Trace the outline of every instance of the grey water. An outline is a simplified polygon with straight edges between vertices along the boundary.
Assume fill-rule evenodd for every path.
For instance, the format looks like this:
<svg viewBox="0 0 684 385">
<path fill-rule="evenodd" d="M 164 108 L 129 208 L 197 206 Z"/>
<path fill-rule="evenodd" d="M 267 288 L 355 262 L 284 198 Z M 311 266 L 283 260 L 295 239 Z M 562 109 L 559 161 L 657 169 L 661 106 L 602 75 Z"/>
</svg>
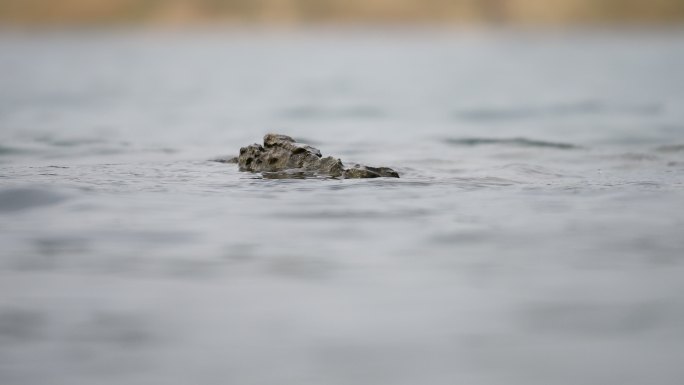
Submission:
<svg viewBox="0 0 684 385">
<path fill-rule="evenodd" d="M 46 384 L 609 384 L 682 384 L 684 371 L 684 30 L 563 31 L 315 30 L 0 32 L 0 383 L 5 385 Z M 342 160 L 397 169 L 400 180 L 268 179 L 210 159 L 237 154 L 239 147 L 259 141 L 267 131 L 288 134 Z"/>
</svg>

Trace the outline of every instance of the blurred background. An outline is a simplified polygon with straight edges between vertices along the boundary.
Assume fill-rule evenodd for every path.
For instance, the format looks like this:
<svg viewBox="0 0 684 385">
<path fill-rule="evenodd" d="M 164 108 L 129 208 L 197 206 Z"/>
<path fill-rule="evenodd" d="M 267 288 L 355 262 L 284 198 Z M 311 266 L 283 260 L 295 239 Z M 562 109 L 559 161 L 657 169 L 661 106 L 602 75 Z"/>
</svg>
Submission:
<svg viewBox="0 0 684 385">
<path fill-rule="evenodd" d="M 304 23 L 438 23 L 442 24 L 459 23 L 471 24 L 494 23 L 533 25 L 538 24 L 609 23 L 677 23 L 684 19 L 684 1 L 678 0 L 557 0 L 553 1 L 531 0 L 97 0 L 0 0 L 0 21 L 15 24 L 75 24 L 88 25 L 130 23 L 143 24 L 257 23 L 295 24 Z"/>
<path fill-rule="evenodd" d="M 684 0 L 0 0 L 0 385 L 186 385 L 190 384 L 431 385 L 682 385 L 684 375 Z M 327 178 L 283 179 L 239 171 L 236 165 L 213 160 L 234 157 L 241 147 L 260 141 L 267 132 L 287 134 L 345 162 L 390 167 L 400 172 L 400 179 L 344 180 Z"/>
</svg>

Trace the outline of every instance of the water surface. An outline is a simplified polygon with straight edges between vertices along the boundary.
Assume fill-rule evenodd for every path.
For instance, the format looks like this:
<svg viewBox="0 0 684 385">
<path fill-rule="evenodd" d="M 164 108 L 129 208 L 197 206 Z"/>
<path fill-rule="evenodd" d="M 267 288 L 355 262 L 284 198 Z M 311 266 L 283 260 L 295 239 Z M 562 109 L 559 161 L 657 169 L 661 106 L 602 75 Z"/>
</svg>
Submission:
<svg viewBox="0 0 684 385">
<path fill-rule="evenodd" d="M 603 31 L 534 34 L 362 30 L 291 32 L 177 32 L 5 33 L 0 36 L 0 382 L 4 384 L 166 384 L 213 383 L 250 384 L 680 384 L 684 314 L 684 75 L 684 34 L 680 31 Z M 267 179 L 209 159 L 237 154 L 239 147 L 258 141 L 269 131 L 289 134 L 345 161 L 393 167 L 402 175 L 399 180 Z"/>
</svg>

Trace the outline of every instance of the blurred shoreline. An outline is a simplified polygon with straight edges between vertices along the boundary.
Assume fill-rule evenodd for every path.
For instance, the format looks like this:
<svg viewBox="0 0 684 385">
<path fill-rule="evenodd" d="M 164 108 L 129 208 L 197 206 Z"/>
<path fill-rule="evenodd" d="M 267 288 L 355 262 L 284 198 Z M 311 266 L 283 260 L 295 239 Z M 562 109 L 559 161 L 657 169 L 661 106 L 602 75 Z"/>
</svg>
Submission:
<svg viewBox="0 0 684 385">
<path fill-rule="evenodd" d="M 121 25 L 164 26 L 232 26 L 259 25 L 284 27 L 306 25 L 453 25 L 466 27 L 481 26 L 562 26 L 585 25 L 676 25 L 684 23 L 684 0 L 558 0 L 551 2 L 539 0 L 300 0 L 50 0 L 0 0 L 0 27 L 117 26 Z"/>
<path fill-rule="evenodd" d="M 34 37 L 42 39 L 51 38 L 58 39 L 72 37 L 88 40 L 117 36 L 177 38 L 200 36 L 207 38 L 212 36 L 221 37 L 231 36 L 237 38 L 242 37 L 274 39 L 285 38 L 310 39 L 362 36 L 366 39 L 402 36 L 407 39 L 413 39 L 422 36 L 430 36 L 434 39 L 438 36 L 480 39 L 507 37 L 514 38 L 541 40 L 558 37 L 573 37 L 580 38 L 584 36 L 608 38 L 616 37 L 623 38 L 630 36 L 636 38 L 655 36 L 665 39 L 679 39 L 684 33 L 684 24 L 626 24 L 520 25 L 498 25 L 418 24 L 320 23 L 284 24 L 232 23 L 196 24 L 128 24 L 123 23 L 101 25 L 87 24 L 15 25 L 0 25 L 0 37 L 5 39 Z"/>
</svg>

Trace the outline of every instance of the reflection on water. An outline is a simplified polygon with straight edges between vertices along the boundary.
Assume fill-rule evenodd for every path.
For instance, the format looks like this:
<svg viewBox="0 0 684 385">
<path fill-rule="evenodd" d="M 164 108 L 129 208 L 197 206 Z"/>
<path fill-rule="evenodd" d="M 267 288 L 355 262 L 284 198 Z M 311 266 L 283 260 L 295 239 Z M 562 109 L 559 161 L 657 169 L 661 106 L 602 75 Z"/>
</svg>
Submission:
<svg viewBox="0 0 684 385">
<path fill-rule="evenodd" d="M 191 383 L 286 384 L 680 384 L 682 370 L 684 217 L 684 77 L 684 40 L 678 31 L 620 35 L 600 32 L 539 37 L 522 34 L 480 35 L 396 31 L 316 34 L 171 33 L 0 35 L 0 281 L 0 384 L 186 384 Z M 260 141 L 266 131 L 284 132 L 350 162 L 387 165 L 399 171 L 401 179 L 341 180 L 296 173 L 242 174 L 231 159 L 242 145 Z"/>
</svg>

